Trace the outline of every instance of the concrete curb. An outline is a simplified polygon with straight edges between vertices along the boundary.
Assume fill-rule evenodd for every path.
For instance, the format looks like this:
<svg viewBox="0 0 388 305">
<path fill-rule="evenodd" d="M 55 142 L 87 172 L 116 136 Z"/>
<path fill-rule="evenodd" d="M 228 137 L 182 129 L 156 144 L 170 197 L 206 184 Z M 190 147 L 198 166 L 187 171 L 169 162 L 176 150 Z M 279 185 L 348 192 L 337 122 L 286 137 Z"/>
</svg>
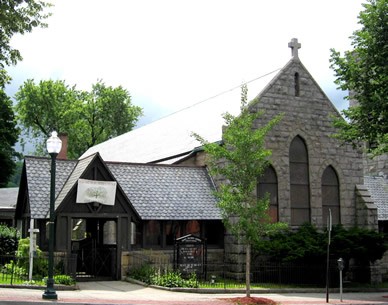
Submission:
<svg viewBox="0 0 388 305">
<path fill-rule="evenodd" d="M 126 277 L 125 281 L 131 283 L 143 286 L 167 291 L 176 292 L 196 293 L 203 294 L 217 294 L 240 293 L 244 293 L 246 288 L 230 288 L 226 289 L 220 288 L 184 288 L 180 287 L 174 288 L 146 284 L 138 280 Z M 281 294 L 288 293 L 324 293 L 326 292 L 325 288 L 272 288 L 252 289 L 251 287 L 251 294 L 268 294 L 277 293 Z M 343 291 L 345 293 L 378 292 L 388 292 L 388 288 L 367 288 L 360 287 L 356 288 L 344 288 Z M 330 288 L 328 293 L 340 293 L 339 288 Z"/>
</svg>

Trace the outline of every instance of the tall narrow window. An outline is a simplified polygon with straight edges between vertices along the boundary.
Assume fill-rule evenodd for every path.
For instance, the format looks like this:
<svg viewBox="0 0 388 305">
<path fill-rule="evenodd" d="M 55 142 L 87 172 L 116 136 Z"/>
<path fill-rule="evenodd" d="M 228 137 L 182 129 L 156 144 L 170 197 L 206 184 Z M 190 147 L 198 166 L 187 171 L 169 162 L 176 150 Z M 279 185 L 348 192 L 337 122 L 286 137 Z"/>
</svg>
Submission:
<svg viewBox="0 0 388 305">
<path fill-rule="evenodd" d="M 294 82 L 295 92 L 295 96 L 299 96 L 300 94 L 300 86 L 299 73 L 296 72 L 294 75 Z"/>
<path fill-rule="evenodd" d="M 328 166 L 323 173 L 321 186 L 322 188 L 322 209 L 323 223 L 326 223 L 329 213 L 329 209 L 331 210 L 332 218 L 332 224 L 340 224 L 340 210 L 339 187 L 339 180 L 337 174 L 332 166 Z"/>
<path fill-rule="evenodd" d="M 269 213 L 273 222 L 278 222 L 279 218 L 278 213 L 278 185 L 276 172 L 272 166 L 266 167 L 266 169 L 262 177 L 260 177 L 258 182 L 257 189 L 257 198 L 263 198 L 267 192 L 269 194 L 270 202 Z"/>
<path fill-rule="evenodd" d="M 289 155 L 290 165 L 290 190 L 291 212 L 291 225 L 300 225 L 306 222 L 310 222 L 310 201 L 309 178 L 309 169 L 307 148 L 303 140 L 300 136 L 296 136 L 291 143 Z"/>
</svg>

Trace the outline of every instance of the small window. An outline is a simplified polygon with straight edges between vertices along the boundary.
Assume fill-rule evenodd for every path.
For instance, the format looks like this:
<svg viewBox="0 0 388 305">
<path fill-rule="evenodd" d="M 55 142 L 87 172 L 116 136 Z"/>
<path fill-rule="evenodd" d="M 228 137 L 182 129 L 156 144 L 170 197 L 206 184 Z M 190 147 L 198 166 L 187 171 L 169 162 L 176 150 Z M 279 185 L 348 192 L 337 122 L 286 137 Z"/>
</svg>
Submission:
<svg viewBox="0 0 388 305">
<path fill-rule="evenodd" d="M 136 236 L 137 232 L 136 227 L 136 223 L 132 222 L 131 221 L 130 236 L 130 241 L 131 245 L 135 245 L 136 243 Z"/>
<path fill-rule="evenodd" d="M 300 94 L 300 84 L 299 73 L 296 72 L 294 75 L 294 82 L 295 92 L 295 96 L 297 96 L 297 98 Z"/>
</svg>

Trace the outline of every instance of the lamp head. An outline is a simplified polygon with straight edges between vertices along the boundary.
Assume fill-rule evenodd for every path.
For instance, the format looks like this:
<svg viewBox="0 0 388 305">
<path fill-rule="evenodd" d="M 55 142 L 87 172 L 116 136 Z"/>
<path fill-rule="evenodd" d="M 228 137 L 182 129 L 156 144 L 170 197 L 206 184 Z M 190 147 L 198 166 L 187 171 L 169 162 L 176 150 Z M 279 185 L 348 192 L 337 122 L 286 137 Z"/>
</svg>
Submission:
<svg viewBox="0 0 388 305">
<path fill-rule="evenodd" d="M 62 143 L 61 139 L 58 136 L 57 132 L 55 131 L 53 131 L 50 138 L 47 139 L 46 146 L 47 150 L 49 154 L 57 154 L 61 151 Z"/>
</svg>

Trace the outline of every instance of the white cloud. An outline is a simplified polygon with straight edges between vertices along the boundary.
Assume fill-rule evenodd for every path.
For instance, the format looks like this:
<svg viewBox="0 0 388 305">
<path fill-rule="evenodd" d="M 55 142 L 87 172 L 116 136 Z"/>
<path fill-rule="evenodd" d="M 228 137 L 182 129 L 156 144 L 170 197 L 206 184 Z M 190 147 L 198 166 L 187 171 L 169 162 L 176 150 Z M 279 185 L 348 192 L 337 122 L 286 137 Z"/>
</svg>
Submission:
<svg viewBox="0 0 388 305">
<path fill-rule="evenodd" d="M 134 103 L 144 107 L 146 116 L 156 118 L 155 109 L 161 108 L 161 114 L 184 107 L 281 67 L 290 59 L 290 53 L 287 44 L 292 37 L 297 37 L 302 44 L 302 48 L 299 52 L 301 60 L 324 90 L 334 91 L 333 74 L 329 67 L 329 49 L 333 47 L 342 51 L 350 48 L 349 37 L 358 26 L 356 17 L 361 9 L 361 0 L 330 0 L 322 1 L 300 0 L 255 1 L 241 0 L 184 1 L 110 0 L 67 0 L 56 1 L 52 16 L 48 21 L 50 28 L 35 30 L 31 33 L 13 38 L 13 45 L 20 50 L 25 60 L 10 70 L 14 79 L 13 87 L 19 87 L 27 78 L 42 79 L 64 79 L 69 84 L 76 84 L 78 88 L 89 89 L 97 79 L 102 79 L 109 85 L 121 85 L 130 91 Z"/>
</svg>

